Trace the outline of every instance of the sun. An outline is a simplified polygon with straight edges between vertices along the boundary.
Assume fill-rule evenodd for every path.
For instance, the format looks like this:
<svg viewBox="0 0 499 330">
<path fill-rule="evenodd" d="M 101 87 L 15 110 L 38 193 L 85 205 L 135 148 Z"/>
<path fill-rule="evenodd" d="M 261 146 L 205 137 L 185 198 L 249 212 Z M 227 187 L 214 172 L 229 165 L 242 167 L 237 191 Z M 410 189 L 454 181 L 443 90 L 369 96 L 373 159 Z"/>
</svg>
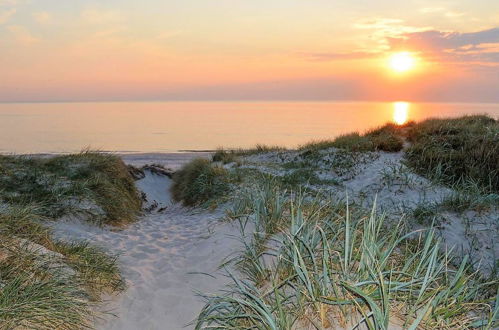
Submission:
<svg viewBox="0 0 499 330">
<path fill-rule="evenodd" d="M 397 52 L 399 53 L 395 53 L 390 57 L 389 62 L 390 68 L 396 72 L 401 73 L 406 72 L 414 68 L 415 63 L 415 59 L 413 55 L 409 52 Z"/>
</svg>

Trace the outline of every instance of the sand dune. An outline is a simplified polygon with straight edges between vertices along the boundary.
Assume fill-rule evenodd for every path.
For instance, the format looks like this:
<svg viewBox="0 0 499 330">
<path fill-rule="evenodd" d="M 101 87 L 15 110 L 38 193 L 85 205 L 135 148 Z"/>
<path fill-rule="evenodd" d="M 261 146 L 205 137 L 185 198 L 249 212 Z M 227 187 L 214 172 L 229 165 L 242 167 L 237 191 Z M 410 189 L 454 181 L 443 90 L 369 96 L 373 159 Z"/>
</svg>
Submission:
<svg viewBox="0 0 499 330">
<path fill-rule="evenodd" d="M 129 288 L 124 293 L 105 304 L 104 308 L 115 314 L 97 322 L 97 329 L 173 329 L 192 328 L 189 323 L 194 320 L 204 304 L 201 298 L 196 295 L 195 291 L 206 293 L 213 292 L 223 287 L 227 279 L 217 270 L 224 258 L 237 248 L 238 242 L 230 236 L 237 233 L 237 227 L 219 220 L 223 215 L 222 210 L 213 213 L 185 208 L 170 201 L 168 190 L 170 179 L 146 171 L 146 178 L 137 181 L 137 187 L 147 194 L 148 204 L 156 200 L 158 204 L 156 210 L 144 215 L 138 222 L 123 230 L 96 227 L 73 220 L 59 222 L 54 225 L 56 235 L 62 238 L 87 240 L 104 247 L 111 252 L 120 254 L 119 262 Z M 165 205 L 167 210 L 160 212 L 156 211 Z M 207 273 L 216 276 L 216 279 L 203 273 Z"/>
</svg>

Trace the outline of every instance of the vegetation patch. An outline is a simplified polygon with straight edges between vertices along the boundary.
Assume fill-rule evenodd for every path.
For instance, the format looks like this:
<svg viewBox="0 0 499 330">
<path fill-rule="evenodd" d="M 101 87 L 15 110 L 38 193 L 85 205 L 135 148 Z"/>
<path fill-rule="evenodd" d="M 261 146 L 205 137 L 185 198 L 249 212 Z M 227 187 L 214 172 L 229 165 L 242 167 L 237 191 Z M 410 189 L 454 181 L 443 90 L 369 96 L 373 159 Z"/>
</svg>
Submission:
<svg viewBox="0 0 499 330">
<path fill-rule="evenodd" d="M 69 243 L 54 241 L 50 230 L 41 223 L 42 219 L 33 208 L 14 207 L 5 209 L 0 214 L 0 328 L 11 329 L 16 327 L 42 329 L 82 329 L 90 326 L 93 317 L 91 309 L 92 301 L 99 301 L 102 292 L 116 292 L 125 288 L 116 261 L 116 257 L 106 255 L 103 251 L 91 246 L 87 243 Z"/>
<path fill-rule="evenodd" d="M 443 207 L 444 209 L 455 212 L 460 213 L 471 210 L 478 212 L 488 211 L 495 207 L 499 206 L 499 194 L 483 194 L 475 193 L 468 191 L 455 191 L 448 195 L 443 198 L 439 205 Z"/>
<path fill-rule="evenodd" d="M 126 166 L 118 156 L 94 152 L 83 152 L 78 154 L 45 158 L 25 156 L 0 156 L 0 201 L 10 205 L 36 205 L 40 214 L 50 217 L 59 217 L 67 214 L 78 213 L 89 213 L 90 219 L 98 223 L 104 223 L 129 222 L 134 220 L 141 210 L 141 200 L 135 187 L 133 179 Z"/>
<path fill-rule="evenodd" d="M 102 292 L 113 293 L 124 289 L 124 283 L 116 262 L 116 256 L 111 256 L 86 242 L 70 243 L 53 240 L 52 231 L 43 223 L 67 215 L 83 214 L 87 220 L 100 224 L 113 224 L 133 221 L 140 212 L 141 202 L 132 177 L 123 162 L 116 156 L 92 152 L 46 158 L 25 156 L 0 156 L 0 329 L 24 328 L 31 329 L 82 329 L 91 327 L 96 312 L 90 307 L 100 299 Z"/>
<path fill-rule="evenodd" d="M 364 136 L 370 140 L 371 140 L 375 150 L 379 150 L 389 152 L 397 152 L 402 150 L 404 141 L 401 136 L 401 132 L 402 126 L 398 126 L 390 123 L 378 128 L 368 131 Z"/>
<path fill-rule="evenodd" d="M 227 170 L 222 167 L 214 165 L 208 160 L 204 159 L 195 159 L 174 174 L 173 179 L 173 184 L 171 188 L 173 198 L 177 201 L 182 201 L 187 206 L 191 206 L 198 205 L 212 199 L 223 196 L 229 191 L 231 178 Z"/>
<path fill-rule="evenodd" d="M 234 151 L 237 155 L 243 156 L 247 156 L 257 154 L 271 152 L 280 151 L 284 151 L 288 150 L 284 147 L 276 145 L 270 145 L 257 144 L 256 146 L 252 148 L 242 149 L 238 149 Z"/>
<path fill-rule="evenodd" d="M 285 185 L 293 187 L 306 184 L 315 184 L 321 181 L 317 176 L 314 170 L 312 169 L 300 168 L 302 169 L 297 169 L 290 172 L 280 177 L 280 181 Z"/>
<path fill-rule="evenodd" d="M 220 148 L 213 154 L 212 159 L 215 162 L 220 162 L 224 164 L 232 163 L 234 162 L 238 162 L 239 160 L 238 153 L 234 150 L 228 150 L 221 148 Z"/>
<path fill-rule="evenodd" d="M 412 215 L 419 224 L 424 225 L 431 225 L 435 220 L 438 215 L 437 207 L 434 205 L 426 203 L 419 203 L 412 211 Z"/>
<path fill-rule="evenodd" d="M 351 133 L 349 134 L 341 135 L 332 141 L 331 142 L 330 147 L 334 147 L 351 151 L 356 151 L 360 152 L 369 151 L 374 151 L 375 147 L 372 140 L 365 136 L 363 136 L 358 133 Z"/>
<path fill-rule="evenodd" d="M 499 193 L 499 121 L 486 116 L 465 116 L 460 118 L 450 119 L 429 119 L 415 125 L 408 131 L 407 137 L 412 144 L 406 152 L 407 163 L 417 172 L 432 179 L 451 185 L 465 186 L 471 184 L 479 186 L 486 193 Z"/>
<path fill-rule="evenodd" d="M 265 329 L 283 329 L 310 328 L 321 329 L 354 328 L 385 329 L 391 326 L 403 328 L 446 329 L 481 327 L 490 329 L 496 326 L 499 306 L 495 305 L 497 281 L 483 282 L 476 273 L 470 272 L 466 258 L 456 267 L 452 267 L 449 253 L 440 247 L 439 240 L 433 229 L 423 232 L 406 233 L 401 222 L 387 231 L 384 215 L 375 213 L 375 205 L 371 212 L 311 196 L 295 194 L 291 196 L 284 191 L 266 185 L 239 204 L 233 212 L 244 226 L 249 220 L 254 222 L 256 235 L 250 243 L 244 244 L 244 250 L 235 261 L 242 269 L 243 279 L 229 272 L 232 284 L 223 294 L 206 296 L 207 302 L 197 321 L 196 328 Z M 264 244 L 269 241 L 277 242 L 270 251 Z"/>
<path fill-rule="evenodd" d="M 311 142 L 300 147 L 300 150 L 319 150 L 333 147 L 357 152 L 376 151 L 397 152 L 402 150 L 404 141 L 400 134 L 400 130 L 401 128 L 392 124 L 387 124 L 379 128 L 369 131 L 362 135 L 356 132 L 339 136 L 333 140 L 327 140 Z"/>
<path fill-rule="evenodd" d="M 90 324 L 90 307 L 84 290 L 75 282 L 68 282 L 67 279 L 54 277 L 52 274 L 44 272 L 40 269 L 20 268 L 19 259 L 14 262 L 10 259 L 0 261 L 0 268 L 2 288 L 0 292 L 0 321 L 2 329 L 13 329 L 17 328 L 36 329 L 79 329 L 88 328 Z M 32 258 L 27 258 L 23 261 L 32 261 Z M 47 263 L 46 267 L 51 266 Z M 38 265 L 42 267 L 43 263 Z"/>
<path fill-rule="evenodd" d="M 92 300 L 99 300 L 102 292 L 113 293 L 119 292 L 125 289 L 125 282 L 121 276 L 119 268 L 117 264 L 117 256 L 111 256 L 107 254 L 101 249 L 92 245 L 88 242 L 57 242 L 55 251 L 64 255 L 64 259 L 65 263 L 75 270 L 77 274 L 78 280 L 81 283 Z"/>
</svg>

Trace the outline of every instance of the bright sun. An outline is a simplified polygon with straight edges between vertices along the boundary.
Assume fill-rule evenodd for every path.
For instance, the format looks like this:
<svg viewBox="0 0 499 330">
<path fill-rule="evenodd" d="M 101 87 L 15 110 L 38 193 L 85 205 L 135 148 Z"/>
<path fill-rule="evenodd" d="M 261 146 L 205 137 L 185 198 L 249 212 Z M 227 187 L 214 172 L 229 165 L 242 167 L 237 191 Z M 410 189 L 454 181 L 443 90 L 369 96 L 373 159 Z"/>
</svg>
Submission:
<svg viewBox="0 0 499 330">
<path fill-rule="evenodd" d="M 395 71 L 400 73 L 405 72 L 411 70 L 414 66 L 415 62 L 415 58 L 414 57 L 411 53 L 407 52 L 400 52 L 392 55 L 389 60 L 389 64 L 391 69 Z"/>
</svg>

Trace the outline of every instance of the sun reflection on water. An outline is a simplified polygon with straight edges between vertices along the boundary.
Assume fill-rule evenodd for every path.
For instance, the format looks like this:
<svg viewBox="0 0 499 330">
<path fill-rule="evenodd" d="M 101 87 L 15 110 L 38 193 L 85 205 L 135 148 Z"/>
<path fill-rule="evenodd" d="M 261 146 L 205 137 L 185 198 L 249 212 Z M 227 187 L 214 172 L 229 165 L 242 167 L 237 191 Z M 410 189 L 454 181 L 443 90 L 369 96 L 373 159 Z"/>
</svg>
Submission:
<svg viewBox="0 0 499 330">
<path fill-rule="evenodd" d="M 410 103 L 406 102 L 394 102 L 393 105 L 393 120 L 396 124 L 401 125 L 405 124 L 408 120 L 409 111 L 410 107 Z"/>
</svg>

